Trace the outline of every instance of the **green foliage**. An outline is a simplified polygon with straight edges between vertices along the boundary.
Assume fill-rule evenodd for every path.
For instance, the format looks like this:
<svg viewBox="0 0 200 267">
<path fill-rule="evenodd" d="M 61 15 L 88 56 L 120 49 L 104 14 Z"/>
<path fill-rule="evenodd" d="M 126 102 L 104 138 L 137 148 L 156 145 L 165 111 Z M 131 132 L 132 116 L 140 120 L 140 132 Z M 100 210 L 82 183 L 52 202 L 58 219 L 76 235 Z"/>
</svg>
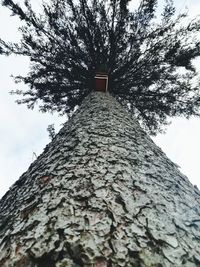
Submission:
<svg viewBox="0 0 200 267">
<path fill-rule="evenodd" d="M 54 124 L 50 124 L 49 126 L 48 124 L 47 130 L 49 134 L 49 138 L 52 140 L 55 136 L 56 135 L 55 130 Z"/>
<path fill-rule="evenodd" d="M 15 77 L 29 86 L 28 90 L 15 92 L 23 97 L 17 103 L 26 103 L 30 109 L 40 100 L 40 110 L 45 111 L 57 111 L 61 113 L 71 113 L 93 89 L 95 72 L 104 66 L 109 76 L 109 92 L 138 117 L 142 123 L 152 134 L 160 130 L 162 125 L 166 124 L 169 117 L 182 115 L 188 117 L 192 115 L 199 116 L 200 95 L 199 82 L 192 82 L 198 75 L 191 61 L 200 55 L 200 43 L 196 36 L 200 28 L 200 21 L 196 19 L 187 24 L 181 23 L 187 15 L 181 14 L 175 17 L 175 10 L 172 0 L 167 0 L 159 22 L 155 18 L 158 2 L 154 0 L 141 0 L 139 7 L 131 12 L 130 8 L 131 0 L 51 0 L 49 4 L 43 3 L 43 14 L 36 14 L 33 10 L 29 0 L 24 0 L 24 9 L 10 0 L 4 0 L 3 5 L 7 7 L 25 23 L 20 29 L 22 36 L 20 44 L 6 44 L 1 41 L 0 46 L 7 53 L 13 53 L 30 57 L 30 71 L 26 77 Z"/>
</svg>

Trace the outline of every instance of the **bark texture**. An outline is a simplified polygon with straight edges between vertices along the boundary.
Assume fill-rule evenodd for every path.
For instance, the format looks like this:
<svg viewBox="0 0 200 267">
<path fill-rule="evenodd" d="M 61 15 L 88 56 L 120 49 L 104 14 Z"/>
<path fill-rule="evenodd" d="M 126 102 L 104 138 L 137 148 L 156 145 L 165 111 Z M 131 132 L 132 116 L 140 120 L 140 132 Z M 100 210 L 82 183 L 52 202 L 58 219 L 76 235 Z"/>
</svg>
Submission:
<svg viewBox="0 0 200 267">
<path fill-rule="evenodd" d="M 0 202 L 0 267 L 110 267 L 124 266 L 131 267 L 167 267 L 176 266 L 195 267 L 200 265 L 200 193 L 156 145 L 111 95 L 99 92 L 95 92 L 88 96 L 72 118 L 61 130 L 40 156 L 10 189 Z"/>
</svg>

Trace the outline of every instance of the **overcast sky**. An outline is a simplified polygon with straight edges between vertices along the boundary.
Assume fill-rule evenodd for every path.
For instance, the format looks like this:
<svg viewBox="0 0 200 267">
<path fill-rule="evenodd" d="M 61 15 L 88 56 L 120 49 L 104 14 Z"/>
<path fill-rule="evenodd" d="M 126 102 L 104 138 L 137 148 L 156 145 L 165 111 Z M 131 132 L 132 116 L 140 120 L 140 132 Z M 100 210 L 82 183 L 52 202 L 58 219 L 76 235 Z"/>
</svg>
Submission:
<svg viewBox="0 0 200 267">
<path fill-rule="evenodd" d="M 9 95 L 9 91 L 17 89 L 21 89 L 25 86 L 21 84 L 16 85 L 10 75 L 25 74 L 28 70 L 28 61 L 14 56 L 8 57 L 0 56 L 0 79 L 1 83 L 0 94 L 0 198 L 9 188 L 22 174 L 43 150 L 43 149 L 50 140 L 48 136 L 47 126 L 54 123 L 57 131 L 66 118 L 54 115 L 41 113 L 36 109 L 33 111 L 27 109 L 26 106 L 16 104 L 14 96 Z M 173 120 L 171 125 L 167 129 L 166 134 L 158 135 L 154 140 L 162 149 L 170 159 L 179 165 L 181 172 L 187 175 L 191 182 L 200 188 L 200 181 L 199 177 L 200 169 L 200 119 L 193 118 L 189 120 L 177 118 Z M 0 38 L 7 40 L 16 40 L 20 37 L 15 27 L 19 24 L 17 18 L 9 16 L 9 12 L 6 8 L 0 7 Z M 175 0 L 178 12 L 184 11 L 187 5 L 189 13 L 192 16 L 200 14 L 200 0 Z M 134 4 L 138 4 L 138 0 L 131 0 Z M 34 4 L 38 4 L 39 0 L 33 0 Z"/>
</svg>

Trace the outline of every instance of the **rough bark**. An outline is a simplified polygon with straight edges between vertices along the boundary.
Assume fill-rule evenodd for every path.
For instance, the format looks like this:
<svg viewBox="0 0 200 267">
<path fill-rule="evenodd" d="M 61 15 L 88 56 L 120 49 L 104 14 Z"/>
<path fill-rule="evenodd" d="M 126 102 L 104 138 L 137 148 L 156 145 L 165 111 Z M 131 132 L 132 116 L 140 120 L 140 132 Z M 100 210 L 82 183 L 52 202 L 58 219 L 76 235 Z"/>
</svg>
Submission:
<svg viewBox="0 0 200 267">
<path fill-rule="evenodd" d="M 200 193 L 165 155 L 121 106 L 108 94 L 96 92 L 88 96 L 72 118 L 61 130 L 40 156 L 10 189 L 0 202 L 0 267 L 74 267 L 87 266 L 104 267 L 108 266 L 159 267 L 183 266 L 188 267 L 200 266 Z"/>
</svg>

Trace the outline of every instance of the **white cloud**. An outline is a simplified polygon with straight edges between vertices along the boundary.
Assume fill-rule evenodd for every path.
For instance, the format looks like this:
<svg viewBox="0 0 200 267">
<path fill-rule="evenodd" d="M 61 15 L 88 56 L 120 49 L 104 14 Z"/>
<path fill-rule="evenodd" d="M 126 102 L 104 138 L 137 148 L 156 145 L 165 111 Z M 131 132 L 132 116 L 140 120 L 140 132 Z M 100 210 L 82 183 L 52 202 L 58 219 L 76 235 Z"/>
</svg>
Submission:
<svg viewBox="0 0 200 267">
<path fill-rule="evenodd" d="M 2 196 L 8 189 L 28 167 L 35 158 L 35 156 L 40 154 L 45 146 L 49 141 L 48 133 L 46 129 L 49 124 L 55 123 L 56 129 L 60 128 L 60 124 L 65 121 L 65 117 L 61 118 L 55 115 L 41 113 L 36 110 L 28 110 L 25 105 L 18 105 L 14 102 L 16 97 L 9 95 L 9 91 L 17 88 L 21 89 L 25 86 L 21 84 L 16 85 L 10 75 L 11 73 L 16 75 L 20 73 L 25 74 L 28 69 L 28 61 L 15 56 L 7 57 L 0 56 L 0 78 L 1 82 L 0 95 L 0 196 Z"/>
<path fill-rule="evenodd" d="M 168 128 L 166 134 L 158 135 L 154 140 L 162 149 L 167 155 L 170 159 L 179 165 L 182 173 L 188 176 L 188 177 L 192 183 L 197 185 L 200 189 L 200 181 L 199 177 L 200 165 L 200 154 L 199 150 L 200 146 L 200 138 L 199 140 L 200 132 L 200 119 L 196 118 L 192 118 L 189 120 L 181 118 L 176 118 L 178 119 L 173 119 L 172 124 Z"/>
</svg>

